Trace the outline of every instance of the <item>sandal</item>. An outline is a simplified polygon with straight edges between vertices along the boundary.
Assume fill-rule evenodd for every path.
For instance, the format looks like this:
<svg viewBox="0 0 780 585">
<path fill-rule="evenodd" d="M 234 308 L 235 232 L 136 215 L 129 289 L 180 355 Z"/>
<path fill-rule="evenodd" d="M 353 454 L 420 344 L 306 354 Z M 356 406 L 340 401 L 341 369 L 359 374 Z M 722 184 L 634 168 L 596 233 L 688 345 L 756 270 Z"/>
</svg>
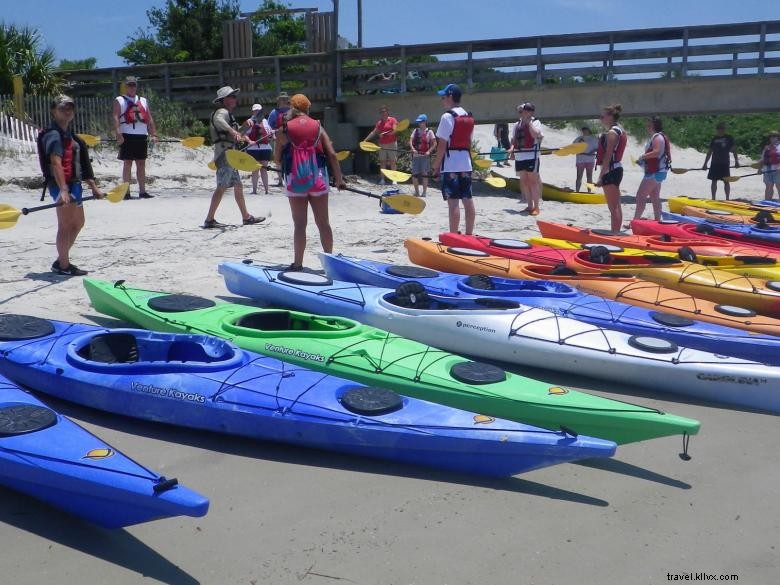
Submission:
<svg viewBox="0 0 780 585">
<path fill-rule="evenodd" d="M 226 224 L 223 224 L 214 219 L 211 220 L 205 220 L 203 225 L 203 229 L 211 229 L 222 228 L 226 227 Z"/>
<path fill-rule="evenodd" d="M 252 225 L 262 223 L 267 218 L 263 217 L 255 218 L 256 217 L 250 215 L 249 217 L 243 220 L 243 225 Z"/>
</svg>

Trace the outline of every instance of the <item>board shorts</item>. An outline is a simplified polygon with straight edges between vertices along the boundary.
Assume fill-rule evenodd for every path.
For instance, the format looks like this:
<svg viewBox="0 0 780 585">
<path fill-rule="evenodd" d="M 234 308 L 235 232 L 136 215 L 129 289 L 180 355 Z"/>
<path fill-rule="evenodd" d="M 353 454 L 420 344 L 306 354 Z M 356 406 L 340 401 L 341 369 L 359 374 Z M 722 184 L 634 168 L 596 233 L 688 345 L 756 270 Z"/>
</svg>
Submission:
<svg viewBox="0 0 780 585">
<path fill-rule="evenodd" d="M 780 170 L 772 170 L 768 171 L 763 171 L 763 180 L 766 185 L 780 184 Z"/>
<path fill-rule="evenodd" d="M 426 155 L 421 156 L 412 156 L 412 176 L 418 177 L 421 175 L 425 175 L 430 174 L 431 169 L 431 165 L 430 156 Z"/>
<path fill-rule="evenodd" d="M 649 180 L 651 179 L 658 183 L 663 182 L 667 177 L 667 171 L 658 171 L 654 173 L 645 173 L 644 179 Z"/>
<path fill-rule="evenodd" d="M 708 173 L 707 178 L 712 181 L 720 180 L 730 175 L 730 171 L 729 164 L 727 163 L 725 164 L 711 164 Z"/>
<path fill-rule="evenodd" d="M 134 134 L 123 134 L 124 141 L 119 148 L 119 153 L 117 158 L 124 161 L 131 160 L 146 160 L 148 155 L 148 135 Z"/>
<path fill-rule="evenodd" d="M 217 188 L 227 188 L 241 184 L 239 173 L 237 170 L 228 164 L 225 154 L 223 153 L 215 162 L 217 167 L 216 176 L 216 180 Z"/>
<path fill-rule="evenodd" d="M 324 181 L 325 189 L 317 189 L 307 192 L 302 193 L 293 191 L 289 188 L 291 181 L 291 175 L 289 174 L 285 175 L 285 195 L 290 198 L 311 197 L 315 197 L 329 194 L 329 177 L 327 167 L 318 167 L 318 172 L 319 176 Z"/>
<path fill-rule="evenodd" d="M 619 187 L 622 181 L 624 171 L 622 167 L 616 167 L 604 175 L 601 181 L 602 186 L 613 185 Z"/>
<path fill-rule="evenodd" d="M 453 199 L 472 199 L 472 178 L 470 172 L 445 172 L 441 174 L 441 185 L 442 195 L 444 200 Z"/>
<path fill-rule="evenodd" d="M 253 149 L 251 150 L 247 149 L 246 152 L 252 156 L 256 161 L 261 162 L 266 162 L 271 160 L 272 149 Z"/>
<path fill-rule="evenodd" d="M 77 183 L 73 183 L 69 185 L 69 192 L 77 206 L 82 206 L 83 188 L 82 184 L 79 182 Z M 49 194 L 55 202 L 59 200 L 60 189 L 58 185 L 54 184 L 50 184 L 48 187 Z"/>
<path fill-rule="evenodd" d="M 515 171 L 518 172 L 524 171 L 527 172 L 539 172 L 540 164 L 540 160 L 537 156 L 536 158 L 523 160 L 515 160 Z"/>
<path fill-rule="evenodd" d="M 392 143 L 380 144 L 380 149 L 378 153 L 379 164 L 392 163 L 396 162 L 397 158 L 397 151 L 398 145 L 397 141 Z"/>
</svg>

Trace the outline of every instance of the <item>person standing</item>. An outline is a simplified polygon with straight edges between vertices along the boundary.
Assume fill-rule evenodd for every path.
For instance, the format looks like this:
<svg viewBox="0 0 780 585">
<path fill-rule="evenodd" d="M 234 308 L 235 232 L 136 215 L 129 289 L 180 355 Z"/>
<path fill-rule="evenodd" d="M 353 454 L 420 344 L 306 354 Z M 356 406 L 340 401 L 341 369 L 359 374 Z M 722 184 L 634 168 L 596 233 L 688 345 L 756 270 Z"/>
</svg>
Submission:
<svg viewBox="0 0 780 585">
<path fill-rule="evenodd" d="M 422 197 L 427 197 L 428 177 L 431 171 L 430 156 L 436 148 L 436 138 L 432 130 L 427 127 L 427 114 L 420 114 L 415 121 L 418 126 L 412 133 L 410 137 L 409 143 L 412 153 L 412 180 L 415 192 L 415 196 L 420 196 L 419 187 L 420 180 L 422 182 Z"/>
<path fill-rule="evenodd" d="M 277 106 L 268 114 L 268 123 L 275 136 L 277 131 L 282 127 L 286 113 L 290 110 L 290 97 L 287 92 L 281 91 L 276 98 Z M 277 182 L 277 186 L 282 186 L 283 182 L 283 176 L 281 172 L 277 173 L 278 178 Z"/>
<path fill-rule="evenodd" d="M 599 178 L 596 185 L 603 187 L 611 219 L 611 229 L 613 233 L 620 233 L 623 219 L 622 214 L 620 187 L 623 176 L 622 158 L 627 142 L 627 135 L 625 131 L 618 123 L 623 107 L 619 104 L 614 104 L 603 108 L 600 118 L 607 131 L 600 136 L 596 157 L 596 163 L 600 168 Z"/>
<path fill-rule="evenodd" d="M 711 197 L 715 201 L 717 190 L 717 181 L 722 180 L 726 177 L 730 176 L 729 163 L 729 153 L 733 155 L 735 169 L 740 167 L 734 138 L 730 135 L 726 134 L 726 126 L 725 122 L 719 122 L 716 126 L 716 134 L 712 139 L 702 169 L 707 171 L 710 158 L 712 158 L 707 177 L 711 182 Z M 729 201 L 730 191 L 730 182 L 724 181 L 724 186 L 725 198 Z"/>
<path fill-rule="evenodd" d="M 442 115 L 436 132 L 437 144 L 436 158 L 433 167 L 433 177 L 441 176 L 441 186 L 443 199 L 448 203 L 449 232 L 458 232 L 460 223 L 460 202 L 463 206 L 465 217 L 465 233 L 470 236 L 474 232 L 476 212 L 472 196 L 472 176 L 471 145 L 475 122 L 473 116 L 461 106 L 462 90 L 455 84 L 450 84 L 437 92 L 441 99 L 445 111 Z"/>
<path fill-rule="evenodd" d="M 80 269 L 70 261 L 70 251 L 86 221 L 82 204 L 82 180 L 86 181 L 95 197 L 99 199 L 103 198 L 103 194 L 96 184 L 86 144 L 71 132 L 70 125 L 75 117 L 75 101 L 67 95 L 59 95 L 53 99 L 50 105 L 52 120 L 51 125 L 38 136 L 39 156 L 41 167 L 50 195 L 58 205 L 56 211 L 58 228 L 56 238 L 57 259 L 52 263 L 51 270 L 56 274 L 70 276 L 79 276 L 86 275 L 87 271 Z"/>
<path fill-rule="evenodd" d="M 333 236 L 328 213 L 328 196 L 330 189 L 326 158 L 332 170 L 336 187 L 340 190 L 346 187 L 330 138 L 319 122 L 309 116 L 310 100 L 303 94 L 296 94 L 291 99 L 291 108 L 287 114 L 281 130 L 278 134 L 274 152 L 274 161 L 282 170 L 285 177 L 285 193 L 288 198 L 294 225 L 293 245 L 294 249 L 294 260 L 287 270 L 302 270 L 306 242 L 306 230 L 308 219 L 308 209 L 310 205 L 319 233 L 323 251 L 330 253 L 333 247 Z"/>
<path fill-rule="evenodd" d="M 380 108 L 380 117 L 375 126 L 365 139 L 366 142 L 370 141 L 375 135 L 378 135 L 380 150 L 378 154 L 380 168 L 396 170 L 398 150 L 397 136 L 396 133 L 397 120 L 393 117 L 389 115 L 389 107 L 383 104 Z M 380 184 L 384 184 L 384 176 L 382 175 L 380 180 Z"/>
<path fill-rule="evenodd" d="M 506 152 L 510 149 L 509 132 L 509 125 L 505 122 L 494 124 L 494 130 L 493 135 L 496 139 L 499 152 L 503 151 L 504 156 L 506 157 Z M 506 158 L 499 158 L 496 163 L 498 167 L 509 166 L 510 165 Z"/>
<path fill-rule="evenodd" d="M 660 194 L 662 182 L 666 179 L 668 171 L 671 166 L 671 144 L 664 132 L 661 118 L 655 115 L 647 120 L 647 128 L 650 138 L 645 146 L 645 152 L 637 158 L 637 163 L 644 167 L 644 176 L 639 186 L 636 197 L 636 206 L 634 219 L 640 219 L 643 214 L 647 200 L 650 200 L 653 208 L 654 220 L 661 221 L 661 207 Z"/>
<path fill-rule="evenodd" d="M 527 199 L 527 207 L 524 211 L 533 216 L 538 215 L 541 195 L 541 179 L 539 174 L 540 160 L 540 146 L 543 138 L 542 123 L 534 117 L 535 107 L 533 103 L 528 102 L 517 106 L 519 121 L 514 125 L 511 144 L 508 154 L 510 159 L 514 156 L 516 173 L 520 180 L 521 188 Z"/>
<path fill-rule="evenodd" d="M 592 135 L 591 129 L 587 126 L 581 127 L 581 135 L 574 139 L 573 143 L 585 143 L 587 146 L 584 152 L 576 155 L 576 174 L 575 191 L 579 192 L 582 184 L 583 173 L 586 175 L 586 183 L 593 184 L 593 173 L 598 145 L 598 139 Z M 590 192 L 590 187 L 587 191 Z"/>
<path fill-rule="evenodd" d="M 259 170 L 253 171 L 251 176 L 252 184 L 252 194 L 257 194 L 258 180 L 261 176 L 265 194 L 268 195 L 268 172 L 266 168 L 267 163 L 271 160 L 272 154 L 271 140 L 273 133 L 267 120 L 262 116 L 262 104 L 253 104 L 251 117 L 244 122 L 245 134 L 250 139 L 250 145 L 246 148 L 246 152 L 251 155 L 254 159 L 263 165 Z"/>
<path fill-rule="evenodd" d="M 153 142 L 158 141 L 155 123 L 147 99 L 137 94 L 138 79 L 133 76 L 127 76 L 124 81 L 125 93 L 116 97 L 113 106 L 113 118 L 117 143 L 119 147 L 118 159 L 123 161 L 122 176 L 123 182 L 130 183 L 133 163 L 136 167 L 136 175 L 139 191 L 139 198 L 147 199 L 154 197 L 146 191 L 145 165 L 148 154 L 148 144 L 150 136 Z M 131 199 L 129 190 L 124 199 Z"/>
<path fill-rule="evenodd" d="M 776 131 L 771 131 L 768 137 L 769 142 L 762 152 L 762 168 L 763 180 L 765 184 L 765 200 L 772 200 L 773 196 L 773 186 L 777 191 L 780 200 L 780 132 Z"/>
<path fill-rule="evenodd" d="M 212 196 L 209 209 L 202 228 L 210 229 L 226 227 L 215 219 L 215 214 L 225 192 L 229 187 L 233 186 L 235 199 L 240 211 L 244 225 L 252 225 L 264 221 L 264 217 L 254 218 L 247 210 L 243 193 L 243 189 L 238 171 L 227 163 L 226 152 L 242 142 L 251 142 L 249 138 L 239 132 L 239 127 L 232 113 L 238 104 L 237 95 L 240 90 L 225 85 L 219 89 L 213 103 L 221 105 L 212 114 L 210 120 L 210 134 L 214 149 L 214 161 L 217 167 L 216 174 L 217 187 Z"/>
</svg>

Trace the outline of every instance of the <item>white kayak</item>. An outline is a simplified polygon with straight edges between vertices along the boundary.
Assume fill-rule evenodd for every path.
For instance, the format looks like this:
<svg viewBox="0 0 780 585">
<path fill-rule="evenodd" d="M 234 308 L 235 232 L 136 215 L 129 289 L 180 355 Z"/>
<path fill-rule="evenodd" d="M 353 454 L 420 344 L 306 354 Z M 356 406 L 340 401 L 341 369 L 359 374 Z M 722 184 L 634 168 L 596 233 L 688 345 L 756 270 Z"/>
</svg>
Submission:
<svg viewBox="0 0 780 585">
<path fill-rule="evenodd" d="M 325 276 L 304 272 L 283 272 L 259 266 L 225 262 L 219 268 L 231 293 L 307 312 L 346 317 L 448 351 L 489 360 L 550 369 L 622 383 L 745 407 L 780 412 L 780 369 L 751 361 L 680 346 L 663 338 L 632 335 L 560 316 L 544 310 L 497 299 L 464 299 L 432 295 L 418 282 L 405 283 L 394 290 L 332 280 Z"/>
</svg>

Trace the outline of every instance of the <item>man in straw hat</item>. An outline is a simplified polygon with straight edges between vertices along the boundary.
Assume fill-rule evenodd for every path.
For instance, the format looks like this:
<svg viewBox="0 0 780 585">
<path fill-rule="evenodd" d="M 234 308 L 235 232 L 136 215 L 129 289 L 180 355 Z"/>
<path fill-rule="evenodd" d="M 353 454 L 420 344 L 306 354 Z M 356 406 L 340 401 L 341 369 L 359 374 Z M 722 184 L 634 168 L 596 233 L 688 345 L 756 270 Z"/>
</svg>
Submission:
<svg viewBox="0 0 780 585">
<path fill-rule="evenodd" d="M 217 167 L 216 174 L 217 187 L 212 196 L 208 213 L 203 225 L 205 229 L 226 227 L 215 219 L 216 211 L 226 190 L 232 186 L 234 190 L 234 196 L 242 216 L 243 224 L 248 225 L 256 224 L 264 221 L 264 217 L 256 218 L 249 213 L 246 207 L 243 190 L 238 171 L 228 164 L 225 153 L 229 150 L 235 148 L 238 143 L 244 142 L 251 143 L 250 139 L 239 132 L 239 126 L 232 113 L 238 104 L 237 95 L 240 89 L 234 89 L 228 85 L 219 89 L 213 103 L 221 105 L 212 114 L 210 120 L 210 134 L 214 149 L 214 161 Z"/>
</svg>

